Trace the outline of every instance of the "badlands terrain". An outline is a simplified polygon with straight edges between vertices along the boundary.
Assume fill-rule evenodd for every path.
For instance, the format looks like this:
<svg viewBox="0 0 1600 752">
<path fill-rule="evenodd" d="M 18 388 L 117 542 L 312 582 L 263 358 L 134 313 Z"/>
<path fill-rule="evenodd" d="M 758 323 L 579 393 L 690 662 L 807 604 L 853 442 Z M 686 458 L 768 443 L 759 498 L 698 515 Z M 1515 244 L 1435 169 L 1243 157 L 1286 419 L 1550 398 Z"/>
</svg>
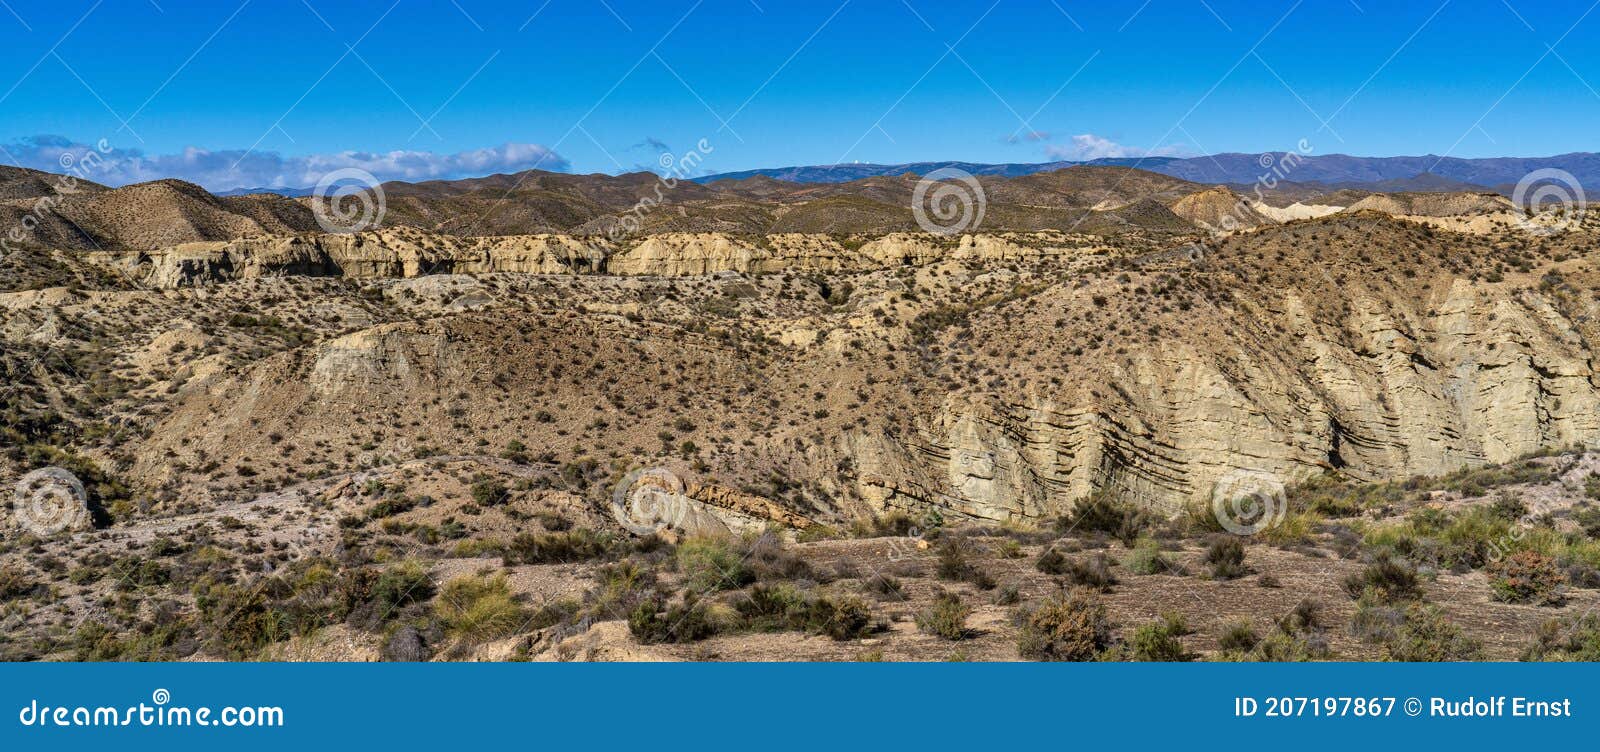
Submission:
<svg viewBox="0 0 1600 752">
<path fill-rule="evenodd" d="M 1566 214 L 1525 218 L 1492 192 L 1378 192 L 1293 185 L 1259 196 L 1129 168 L 1094 166 L 979 180 L 988 202 L 982 224 L 950 235 L 922 232 L 911 209 L 915 175 L 801 184 L 760 176 L 676 186 L 665 202 L 634 212 L 658 179 L 536 173 L 439 184 L 389 184 L 383 225 L 351 234 L 320 233 L 310 197 L 218 196 L 176 181 L 61 193 L 49 175 L 0 172 L 0 222 L 37 218 L 37 233 L 0 259 L 0 481 L 17 491 L 0 545 L 0 657 L 9 660 L 1501 660 L 1600 659 L 1600 373 L 1600 222 Z M 44 467 L 71 477 L 49 502 L 81 506 L 41 527 L 29 479 Z"/>
</svg>

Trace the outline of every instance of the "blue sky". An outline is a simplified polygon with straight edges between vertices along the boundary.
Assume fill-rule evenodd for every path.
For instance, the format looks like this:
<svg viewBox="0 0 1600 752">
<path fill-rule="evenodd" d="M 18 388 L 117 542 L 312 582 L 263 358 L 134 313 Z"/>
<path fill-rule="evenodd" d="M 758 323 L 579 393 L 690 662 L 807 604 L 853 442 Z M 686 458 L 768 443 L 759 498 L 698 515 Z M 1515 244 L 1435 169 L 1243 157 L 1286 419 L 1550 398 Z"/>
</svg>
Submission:
<svg viewBox="0 0 1600 752">
<path fill-rule="evenodd" d="M 1592 129 L 1600 114 L 1600 20 L 1591 2 L 1307 0 L 1303 2 L 996 0 L 703 0 L 350 0 L 2 0 L 0 12 L 0 161 L 48 169 L 61 153 L 104 140 L 114 150 L 98 179 L 112 184 L 173 174 L 217 189 L 302 182 L 333 165 L 356 164 L 387 178 L 448 177 L 532 166 L 609 173 L 652 167 L 663 149 L 679 155 L 705 139 L 707 171 L 860 160 L 886 163 L 942 159 L 1031 162 L 1107 155 L 1285 150 L 1306 138 L 1317 154 L 1535 156 L 1600 148 Z"/>
</svg>

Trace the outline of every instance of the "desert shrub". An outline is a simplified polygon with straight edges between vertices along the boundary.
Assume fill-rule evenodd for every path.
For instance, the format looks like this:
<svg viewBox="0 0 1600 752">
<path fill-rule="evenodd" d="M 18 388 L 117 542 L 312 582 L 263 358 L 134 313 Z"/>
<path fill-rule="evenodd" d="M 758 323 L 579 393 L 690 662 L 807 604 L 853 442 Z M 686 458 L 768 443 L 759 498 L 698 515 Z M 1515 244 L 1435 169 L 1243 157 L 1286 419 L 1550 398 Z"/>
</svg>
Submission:
<svg viewBox="0 0 1600 752">
<path fill-rule="evenodd" d="M 1070 513 L 1057 519 L 1055 525 L 1059 533 L 1078 531 L 1086 533 L 1097 532 L 1108 534 L 1129 545 L 1138 538 L 1140 533 L 1151 521 L 1147 513 L 1130 503 L 1122 500 L 1109 490 L 1101 490 L 1078 501 Z"/>
<path fill-rule="evenodd" d="M 1393 638 L 1405 620 L 1405 610 L 1403 606 L 1396 606 L 1381 602 L 1369 595 L 1357 600 L 1356 609 L 1351 622 L 1351 631 L 1354 636 L 1367 642 L 1382 643 L 1387 642 Z"/>
<path fill-rule="evenodd" d="M 755 574 L 746 565 L 742 555 L 735 549 L 731 540 L 723 536 L 695 536 L 687 539 L 676 548 L 676 559 L 679 569 L 684 574 L 684 587 L 696 592 L 703 593 L 743 587 L 755 581 Z"/>
<path fill-rule="evenodd" d="M 1267 662 L 1302 662 L 1311 660 L 1316 655 L 1304 636 L 1287 633 L 1280 630 L 1272 632 L 1259 642 L 1250 654 L 1251 659 Z"/>
<path fill-rule="evenodd" d="M 1600 506 L 1586 505 L 1573 510 L 1573 519 L 1582 529 L 1585 535 L 1592 539 L 1600 537 Z M 1593 474 L 1587 482 L 1589 488 L 1596 489 L 1596 494 L 1591 494 L 1591 498 L 1600 498 L 1600 483 Z"/>
<path fill-rule="evenodd" d="M 569 598 L 562 598 L 545 604 L 533 611 L 528 620 L 526 628 L 530 630 L 542 630 L 571 620 L 581 612 L 582 606 L 577 600 Z"/>
<path fill-rule="evenodd" d="M 1134 661 L 1149 662 L 1184 662 L 1193 660 L 1195 656 L 1184 648 L 1180 637 L 1189 633 L 1186 623 L 1180 618 L 1169 615 L 1136 629 L 1129 643 L 1129 658 Z"/>
<path fill-rule="evenodd" d="M 1391 557 L 1384 557 L 1368 565 L 1358 572 L 1350 574 L 1341 583 L 1345 592 L 1355 599 L 1367 599 L 1379 604 L 1388 605 L 1408 601 L 1420 600 L 1424 595 L 1416 570 L 1405 561 Z"/>
<path fill-rule="evenodd" d="M 669 603 L 659 593 L 639 603 L 629 616 L 630 632 L 639 644 L 686 643 L 706 639 L 737 625 L 737 614 L 697 597 L 690 591 L 682 601 Z"/>
<path fill-rule="evenodd" d="M 819 595 L 812 599 L 808 612 L 807 629 L 812 632 L 826 635 L 837 641 L 857 639 L 866 635 L 873 629 L 872 613 L 869 606 L 858 598 L 849 596 Z"/>
<path fill-rule="evenodd" d="M 1545 622 L 1539 627 L 1532 642 L 1525 650 L 1522 656 L 1523 661 L 1569 661 L 1593 662 L 1600 661 L 1600 615 L 1587 613 L 1565 619 L 1552 619 Z"/>
<path fill-rule="evenodd" d="M 881 597 L 891 597 L 899 599 L 904 599 L 903 583 L 898 579 L 890 575 L 879 573 L 868 579 L 864 584 L 864 589 Z"/>
<path fill-rule="evenodd" d="M 1330 474 L 1324 474 L 1285 489 L 1286 500 L 1289 508 L 1314 512 L 1331 517 L 1351 517 L 1361 514 L 1367 507 L 1396 502 L 1404 498 L 1404 492 L 1391 484 L 1362 484 L 1350 483 Z"/>
<path fill-rule="evenodd" d="M 1298 510 L 1285 513 L 1276 523 L 1264 527 L 1259 533 L 1259 538 L 1274 545 L 1285 546 L 1305 543 L 1311 540 L 1313 530 L 1322 522 L 1322 515 L 1312 510 Z"/>
<path fill-rule="evenodd" d="M 212 652 L 233 660 L 253 659 L 266 645 L 293 636 L 292 626 L 284 612 L 274 606 L 267 587 L 282 582 L 264 580 L 240 585 L 217 583 L 203 587 L 196 596 L 197 619 L 202 639 Z"/>
<path fill-rule="evenodd" d="M 734 601 L 734 607 L 743 618 L 747 629 L 759 632 L 773 632 L 802 628 L 809 618 L 809 601 L 805 594 L 797 588 L 787 583 L 762 583 L 756 585 Z"/>
<path fill-rule="evenodd" d="M 1456 569 L 1469 569 L 1483 567 L 1490 559 L 1494 547 L 1498 542 L 1513 539 L 1511 523 L 1494 515 L 1487 507 L 1478 506 L 1454 516 L 1448 526 L 1440 532 L 1440 539 L 1444 545 L 1444 565 Z"/>
<path fill-rule="evenodd" d="M 1169 558 L 1160 548 L 1159 544 L 1154 539 L 1145 538 L 1138 540 L 1123 560 L 1123 566 L 1133 573 L 1140 575 L 1171 574 L 1183 574 L 1183 566 Z"/>
<path fill-rule="evenodd" d="M 641 596 L 647 593 L 657 582 L 656 571 L 635 560 L 630 558 L 615 563 L 601 566 L 595 572 L 596 585 L 585 594 L 585 601 L 590 611 L 602 618 L 625 618 L 637 604 Z"/>
<path fill-rule="evenodd" d="M 372 586 L 368 600 L 382 611 L 392 612 L 401 607 L 414 603 L 426 602 L 435 595 L 435 587 L 426 569 L 419 563 L 407 560 L 399 563 L 378 574 Z"/>
<path fill-rule="evenodd" d="M 856 639 L 870 632 L 872 625 L 871 609 L 858 598 L 827 594 L 809 595 L 786 583 L 761 583 L 735 600 L 734 607 L 744 621 L 743 627 L 753 631 L 768 632 L 798 630 L 825 635 L 840 641 Z"/>
<path fill-rule="evenodd" d="M 970 634 L 964 623 L 973 610 L 964 603 L 958 594 L 948 591 L 943 591 L 937 594 L 932 605 L 916 614 L 915 621 L 920 631 L 949 640 L 962 640 Z"/>
<path fill-rule="evenodd" d="M 1247 621 L 1231 623 L 1223 629 L 1218 638 L 1219 649 L 1225 653 L 1247 653 L 1253 650 L 1262 639 Z"/>
<path fill-rule="evenodd" d="M 1064 574 L 1071 559 L 1053 546 L 1046 549 L 1034 563 L 1037 570 L 1046 574 L 1055 575 Z"/>
<path fill-rule="evenodd" d="M 508 490 L 503 484 L 492 480 L 480 480 L 472 485 L 470 490 L 473 501 L 480 506 L 497 506 L 505 503 L 508 499 Z"/>
<path fill-rule="evenodd" d="M 1021 599 L 1020 588 L 1017 584 L 1012 583 L 1003 586 L 998 589 L 995 594 L 992 602 L 996 605 L 1005 606 L 1018 604 Z"/>
<path fill-rule="evenodd" d="M 1024 554 L 1021 544 L 1017 541 L 1012 539 L 1006 539 L 1001 542 L 997 549 L 997 555 L 1005 559 L 1018 559 L 1023 558 Z"/>
<path fill-rule="evenodd" d="M 504 547 L 503 558 L 506 565 L 529 564 L 573 563 L 605 558 L 614 555 L 621 547 L 613 536 L 584 528 L 574 528 L 557 532 L 523 533 L 517 535 Z"/>
<path fill-rule="evenodd" d="M 1496 600 L 1511 603 L 1531 603 L 1539 605 L 1560 605 L 1565 602 L 1563 591 L 1567 578 L 1552 558 L 1533 550 L 1524 550 L 1512 554 L 1492 563 L 1487 567 L 1492 591 Z"/>
<path fill-rule="evenodd" d="M 931 520 L 920 522 L 904 512 L 895 510 L 880 516 L 867 519 L 857 519 L 851 523 L 849 531 L 852 536 L 858 538 L 903 537 L 915 536 L 930 529 L 934 529 L 938 525 L 927 525 Z"/>
<path fill-rule="evenodd" d="M 1108 592 L 1118 581 L 1111 569 L 1111 560 L 1103 553 L 1096 553 L 1085 558 L 1068 560 L 1061 573 L 1072 585 L 1090 588 L 1102 592 Z"/>
<path fill-rule="evenodd" d="M 1510 491 L 1502 490 L 1496 494 L 1494 501 L 1489 505 L 1489 512 L 1496 518 L 1509 522 L 1516 522 L 1529 514 L 1529 508 L 1520 496 Z"/>
<path fill-rule="evenodd" d="M 1321 615 L 1322 609 L 1321 604 L 1314 600 L 1308 599 L 1302 599 L 1290 612 L 1278 621 L 1277 625 L 1280 630 L 1291 633 L 1307 633 L 1319 630 L 1323 627 Z"/>
<path fill-rule="evenodd" d="M 435 613 L 450 635 L 467 642 L 483 642 L 510 636 L 528 624 L 528 615 L 513 596 L 506 578 L 502 573 L 489 576 L 476 574 L 453 579 L 443 587 L 434 603 Z"/>
<path fill-rule="evenodd" d="M 1395 632 L 1394 636 L 1384 644 L 1385 654 L 1389 660 L 1413 662 L 1467 661 L 1481 658 L 1481 645 L 1448 621 L 1436 606 L 1414 603 L 1406 608 L 1403 622 Z"/>
<path fill-rule="evenodd" d="M 1112 634 L 1105 606 L 1092 591 L 1074 590 L 1065 594 L 1054 596 L 1019 614 L 1018 651 L 1025 659 L 1048 661 L 1093 661 L 1111 644 Z"/>
<path fill-rule="evenodd" d="M 29 595 L 35 591 L 36 585 L 27 576 L 21 567 L 9 564 L 0 567 L 0 603 Z"/>
<path fill-rule="evenodd" d="M 1211 538 L 1206 550 L 1203 561 L 1213 579 L 1224 580 L 1234 579 L 1248 574 L 1249 570 L 1244 564 L 1245 552 L 1242 542 L 1236 536 L 1218 535 Z"/>
<path fill-rule="evenodd" d="M 952 581 L 965 581 L 983 590 L 993 589 L 998 583 L 984 570 L 972 563 L 968 558 L 972 551 L 971 543 L 963 536 L 948 536 L 939 543 L 936 573 L 942 579 Z"/>
<path fill-rule="evenodd" d="M 802 558 L 784 545 L 782 539 L 772 533 L 765 533 L 743 541 L 741 556 L 745 565 L 759 581 L 816 579 L 816 575 L 811 566 Z"/>
</svg>

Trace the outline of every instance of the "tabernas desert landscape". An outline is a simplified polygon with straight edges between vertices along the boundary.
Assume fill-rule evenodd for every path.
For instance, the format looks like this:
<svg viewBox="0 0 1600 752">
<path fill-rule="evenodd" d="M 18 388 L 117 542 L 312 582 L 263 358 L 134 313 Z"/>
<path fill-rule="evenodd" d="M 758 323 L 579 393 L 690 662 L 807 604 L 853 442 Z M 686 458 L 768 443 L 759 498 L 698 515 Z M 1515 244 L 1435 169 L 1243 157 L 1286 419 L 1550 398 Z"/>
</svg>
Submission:
<svg viewBox="0 0 1600 752">
<path fill-rule="evenodd" d="M 10 501 L 0 552 L 0 658 L 7 660 L 844 660 L 1594 660 L 1600 656 L 1600 299 L 1600 223 L 1570 207 L 1519 206 L 1506 186 L 1424 174 L 1381 182 L 1296 182 L 1294 152 L 1272 181 L 1205 174 L 1204 159 L 1067 165 L 1021 174 L 971 169 L 948 181 L 920 167 L 874 174 L 756 173 L 701 180 L 531 172 L 455 181 L 387 182 L 350 195 L 218 195 L 174 179 L 110 188 L 27 169 L 0 170 L 0 225 L 29 228 L 0 258 L 0 474 Z"/>
</svg>

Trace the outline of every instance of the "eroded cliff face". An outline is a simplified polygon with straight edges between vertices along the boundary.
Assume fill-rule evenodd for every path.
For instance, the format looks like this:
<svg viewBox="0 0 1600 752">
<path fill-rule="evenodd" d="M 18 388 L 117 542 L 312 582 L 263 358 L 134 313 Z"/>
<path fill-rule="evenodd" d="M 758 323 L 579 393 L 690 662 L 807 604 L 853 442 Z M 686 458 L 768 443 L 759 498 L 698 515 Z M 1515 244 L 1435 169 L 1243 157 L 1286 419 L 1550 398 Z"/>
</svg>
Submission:
<svg viewBox="0 0 1600 752">
<path fill-rule="evenodd" d="M 789 233 L 753 238 L 711 233 L 668 233 L 620 241 L 562 235 L 467 237 L 434 234 L 412 228 L 395 228 L 351 234 L 252 237 L 233 241 L 187 243 L 144 253 L 97 253 L 93 257 L 158 290 L 201 286 L 233 280 L 290 275 L 366 279 L 448 274 L 523 273 L 536 274 L 606 274 L 632 276 L 692 276 L 728 272 L 751 274 L 785 272 L 857 272 L 945 260 L 1001 262 L 1098 253 L 1105 249 L 1098 238 L 1063 233 L 981 234 L 946 237 L 912 233 L 897 233 L 851 241 L 828 235 Z"/>
<path fill-rule="evenodd" d="M 151 484 L 170 481 L 170 451 L 189 464 L 241 462 L 292 447 L 333 446 L 388 420 L 440 447 L 525 445 L 553 451 L 566 463 L 603 450 L 616 471 L 656 462 L 783 505 L 808 520 L 838 520 L 895 509 L 991 520 L 1035 520 L 1068 511 L 1076 501 L 1103 489 L 1165 513 L 1253 489 L 1258 480 L 1285 486 L 1329 470 L 1363 480 L 1439 474 L 1553 447 L 1600 444 L 1600 387 L 1594 344 L 1600 340 L 1600 260 L 1583 240 L 1564 251 L 1468 234 L 1446 236 L 1419 224 L 1363 217 L 1311 220 L 1217 243 L 1203 255 L 1152 256 L 1081 245 L 1064 236 L 883 237 L 856 244 L 822 236 L 773 236 L 760 243 L 724 236 L 657 236 L 608 254 L 589 268 L 618 276 L 483 281 L 465 275 L 515 258 L 524 269 L 571 269 L 590 249 L 562 238 L 465 240 L 447 248 L 420 234 L 408 243 L 349 236 L 314 247 L 298 240 L 212 260 L 239 269 L 323 269 L 320 252 L 344 274 L 422 278 L 371 282 L 383 298 L 411 308 L 439 301 L 438 319 L 387 323 L 284 353 L 188 395 L 145 448 L 138 472 Z M 517 289 L 533 283 L 560 290 L 539 307 Z M 512 255 L 497 244 L 515 242 L 539 250 Z M 1084 264 L 1038 263 L 1063 254 Z M 759 272 L 804 269 L 804 277 Z"/>
<path fill-rule="evenodd" d="M 1256 310 L 1242 304 L 1226 318 L 1207 322 L 1230 330 L 1139 349 L 1066 392 L 970 393 L 947 399 L 908 437 L 852 436 L 843 443 L 860 466 L 860 494 L 875 508 L 916 509 L 930 505 L 961 515 L 998 520 L 1035 518 L 1067 510 L 1073 501 L 1103 487 L 1153 508 L 1172 511 L 1233 492 L 1242 479 L 1270 478 L 1287 485 L 1331 469 L 1367 480 L 1446 473 L 1468 466 L 1504 462 L 1543 448 L 1600 445 L 1600 388 L 1593 345 L 1599 311 L 1594 297 L 1564 310 L 1549 293 L 1456 279 L 1431 301 L 1350 297 L 1347 317 L 1338 323 L 1313 318 L 1300 292 L 1286 294 Z"/>
</svg>

